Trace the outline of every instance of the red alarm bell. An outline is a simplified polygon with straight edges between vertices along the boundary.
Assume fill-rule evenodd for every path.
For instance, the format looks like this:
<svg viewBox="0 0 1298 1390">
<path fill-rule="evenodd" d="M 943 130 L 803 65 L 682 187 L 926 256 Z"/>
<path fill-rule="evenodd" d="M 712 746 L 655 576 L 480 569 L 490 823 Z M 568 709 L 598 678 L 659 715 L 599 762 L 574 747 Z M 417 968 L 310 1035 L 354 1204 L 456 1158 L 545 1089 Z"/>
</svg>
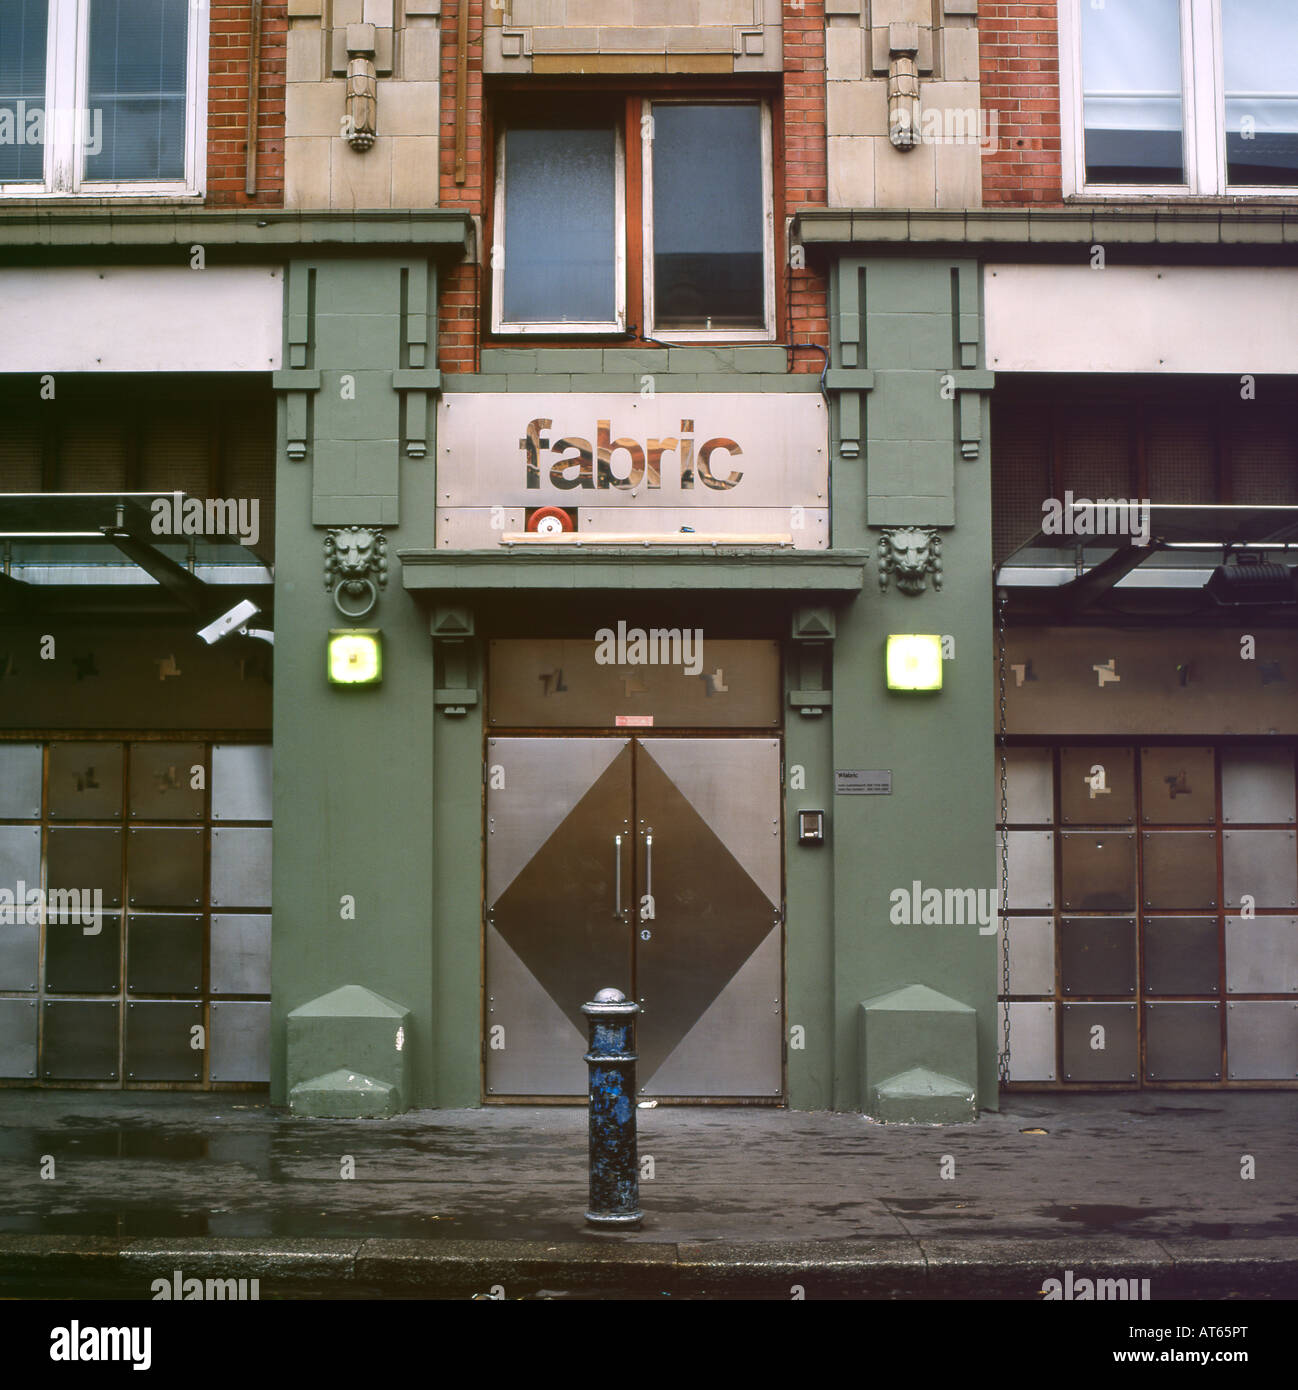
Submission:
<svg viewBox="0 0 1298 1390">
<path fill-rule="evenodd" d="M 565 509 L 552 506 L 536 508 L 527 519 L 526 527 L 527 531 L 545 535 L 555 535 L 566 532 L 572 532 L 575 528 L 573 519 Z"/>
</svg>

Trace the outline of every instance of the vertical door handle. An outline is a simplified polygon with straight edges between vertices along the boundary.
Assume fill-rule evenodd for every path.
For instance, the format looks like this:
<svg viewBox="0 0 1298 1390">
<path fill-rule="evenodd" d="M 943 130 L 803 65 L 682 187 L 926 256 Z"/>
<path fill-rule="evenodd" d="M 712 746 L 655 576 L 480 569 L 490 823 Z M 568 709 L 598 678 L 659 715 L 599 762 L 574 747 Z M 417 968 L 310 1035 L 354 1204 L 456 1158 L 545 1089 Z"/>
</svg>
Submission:
<svg viewBox="0 0 1298 1390">
<path fill-rule="evenodd" d="M 652 856 L 653 836 L 652 831 L 648 831 L 645 838 L 646 858 L 645 862 L 646 872 L 645 890 L 647 896 L 652 897 L 653 890 L 652 885 Z"/>
<path fill-rule="evenodd" d="M 622 916 L 622 847 L 623 837 L 619 833 L 614 839 L 615 847 L 615 907 L 614 916 L 620 920 Z"/>
</svg>

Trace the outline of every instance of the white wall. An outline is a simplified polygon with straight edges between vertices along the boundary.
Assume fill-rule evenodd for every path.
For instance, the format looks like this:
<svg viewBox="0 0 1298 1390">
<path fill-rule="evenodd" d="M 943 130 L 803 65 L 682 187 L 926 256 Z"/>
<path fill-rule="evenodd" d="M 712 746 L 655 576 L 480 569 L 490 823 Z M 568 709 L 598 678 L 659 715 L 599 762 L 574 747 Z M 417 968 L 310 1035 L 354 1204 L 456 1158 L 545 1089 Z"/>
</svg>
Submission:
<svg viewBox="0 0 1298 1390">
<path fill-rule="evenodd" d="M 271 371 L 281 366 L 283 299 L 282 270 L 271 266 L 191 269 L 186 265 L 174 267 L 76 267 L 0 269 L 0 372 Z"/>
<path fill-rule="evenodd" d="M 1298 268 L 1114 267 L 1091 269 L 1087 252 L 1085 263 L 1073 266 L 988 265 L 984 272 L 988 367 L 994 371 L 1142 373 L 1298 373 Z"/>
</svg>

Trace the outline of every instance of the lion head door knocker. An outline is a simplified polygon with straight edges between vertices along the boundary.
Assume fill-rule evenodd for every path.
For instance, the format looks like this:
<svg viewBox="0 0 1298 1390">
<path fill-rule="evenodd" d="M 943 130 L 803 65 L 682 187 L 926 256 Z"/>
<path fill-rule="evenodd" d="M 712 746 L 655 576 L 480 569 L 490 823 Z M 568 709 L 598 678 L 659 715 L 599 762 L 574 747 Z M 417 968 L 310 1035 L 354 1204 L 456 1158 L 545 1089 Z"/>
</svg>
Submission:
<svg viewBox="0 0 1298 1390">
<path fill-rule="evenodd" d="M 340 614 L 352 621 L 366 617 L 376 606 L 380 590 L 387 584 L 387 542 L 382 530 L 354 526 L 330 529 L 325 536 L 325 587 L 331 590 L 334 603 Z"/>
<path fill-rule="evenodd" d="M 942 588 L 941 539 L 935 528 L 892 528 L 883 531 L 880 539 L 878 563 L 880 589 L 887 590 L 889 576 L 894 574 L 899 592 L 911 595 L 919 594 L 926 589 L 926 576 L 932 574 L 934 591 Z"/>
</svg>

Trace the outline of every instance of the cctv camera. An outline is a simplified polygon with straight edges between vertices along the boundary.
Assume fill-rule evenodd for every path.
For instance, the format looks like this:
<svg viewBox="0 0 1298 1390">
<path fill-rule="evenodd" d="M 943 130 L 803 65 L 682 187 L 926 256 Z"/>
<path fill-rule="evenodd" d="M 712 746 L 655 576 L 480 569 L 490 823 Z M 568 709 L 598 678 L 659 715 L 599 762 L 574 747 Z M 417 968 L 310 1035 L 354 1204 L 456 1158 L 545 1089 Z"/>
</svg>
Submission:
<svg viewBox="0 0 1298 1390">
<path fill-rule="evenodd" d="M 248 600 L 243 600 L 233 608 L 200 630 L 197 635 L 210 645 L 233 632 L 243 629 L 249 620 L 260 611 L 257 605 Z"/>
</svg>

